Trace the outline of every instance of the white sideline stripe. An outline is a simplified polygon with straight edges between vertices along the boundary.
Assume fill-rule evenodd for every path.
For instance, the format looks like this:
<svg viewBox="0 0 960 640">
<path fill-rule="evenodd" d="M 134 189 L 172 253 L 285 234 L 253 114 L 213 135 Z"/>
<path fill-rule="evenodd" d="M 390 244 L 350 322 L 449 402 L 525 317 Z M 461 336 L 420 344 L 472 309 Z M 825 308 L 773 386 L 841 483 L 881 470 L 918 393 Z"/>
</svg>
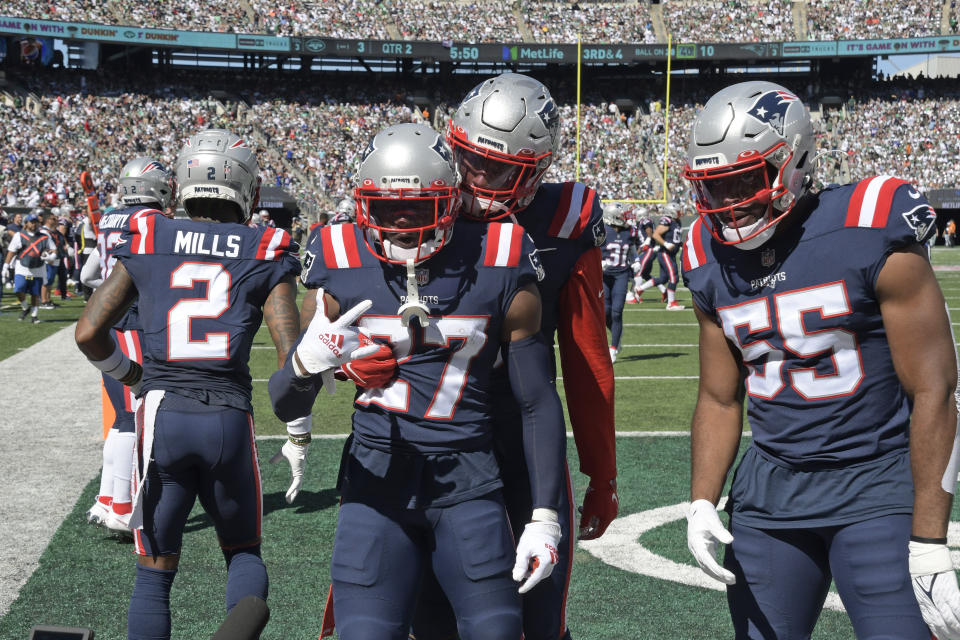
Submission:
<svg viewBox="0 0 960 640">
<path fill-rule="evenodd" d="M 100 397 L 100 373 L 86 361 L 74 342 L 75 322 L 26 349 L 4 359 L 0 374 L 0 427 L 0 541 L 0 616 L 5 615 L 22 587 L 37 567 L 39 558 L 56 530 L 75 507 L 82 491 L 100 470 L 103 448 Z M 56 394 L 40 393 L 28 398 L 22 394 L 25 371 L 34 380 L 63 381 Z M 30 425 L 24 423 L 28 408 Z"/>
<path fill-rule="evenodd" d="M 696 327 L 699 325 L 696 323 L 624 323 L 623 326 L 628 327 L 646 327 L 659 326 L 682 327 Z"/>
</svg>

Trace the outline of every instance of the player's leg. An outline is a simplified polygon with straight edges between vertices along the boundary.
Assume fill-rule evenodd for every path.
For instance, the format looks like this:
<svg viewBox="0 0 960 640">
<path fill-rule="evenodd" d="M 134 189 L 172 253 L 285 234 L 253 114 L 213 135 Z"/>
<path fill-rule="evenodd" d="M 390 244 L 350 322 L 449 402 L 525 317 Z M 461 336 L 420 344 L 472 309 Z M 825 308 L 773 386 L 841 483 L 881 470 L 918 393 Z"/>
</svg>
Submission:
<svg viewBox="0 0 960 640">
<path fill-rule="evenodd" d="M 250 595 L 266 600 L 268 595 L 268 575 L 261 556 L 262 488 L 252 415 L 239 409 L 216 407 L 195 403 L 200 406 L 191 412 L 205 411 L 213 427 L 206 429 L 197 443 L 204 458 L 198 489 L 200 503 L 213 520 L 227 568 L 225 603 L 228 612 L 243 598 Z"/>
<path fill-rule="evenodd" d="M 676 256 L 672 254 L 661 252 L 660 256 L 661 274 L 665 274 L 666 296 L 667 308 L 679 310 L 684 308 L 676 302 L 676 291 L 679 280 L 679 270 L 676 261 Z"/>
<path fill-rule="evenodd" d="M 838 528 L 832 538 L 829 553 L 830 563 L 839 594 L 851 619 L 857 638 L 861 640 L 929 640 L 931 633 L 923 621 L 910 581 L 907 551 L 912 519 L 908 513 L 875 518 Z"/>
<path fill-rule="evenodd" d="M 136 439 L 134 413 L 136 406 L 136 399 L 131 389 L 115 381 L 115 386 L 110 398 L 116 416 L 110 438 L 113 438 L 112 465 L 112 499 L 110 512 L 104 523 L 111 530 L 122 532 L 129 531 L 129 521 L 131 509 L 131 480 Z M 115 331 L 114 336 L 122 352 L 133 361 L 142 363 L 142 355 L 139 330 Z"/>
<path fill-rule="evenodd" d="M 605 312 L 605 319 L 607 328 L 611 330 L 612 322 L 612 292 L 616 277 L 615 274 L 611 274 L 604 272 L 602 277 Z"/>
<path fill-rule="evenodd" d="M 514 543 L 500 491 L 478 498 L 442 508 L 428 510 L 428 516 L 434 523 L 435 546 L 432 556 L 432 566 L 438 581 L 456 613 L 460 640 L 479 640 L 489 638 L 521 638 L 521 605 L 516 583 L 512 579 L 511 574 L 515 558 Z"/>
<path fill-rule="evenodd" d="M 644 291 L 655 286 L 655 282 L 652 277 L 653 256 L 654 252 L 648 249 L 642 252 L 640 256 L 640 268 L 637 274 L 634 278 L 634 285 L 635 295 L 638 302 L 642 302 L 642 295 Z"/>
<path fill-rule="evenodd" d="M 831 581 L 827 544 L 816 529 L 764 530 L 738 525 L 735 513 L 731 520 L 731 530 L 734 540 L 726 549 L 724 566 L 736 575 L 736 583 L 727 587 L 727 599 L 737 640 L 801 640 L 809 638 L 821 611 Z"/>
<path fill-rule="evenodd" d="M 344 502 L 339 509 L 331 566 L 335 621 L 340 640 L 407 640 L 423 569 L 429 562 L 428 548 L 430 528 L 422 511 L 380 507 L 376 508 L 357 502 Z"/>
<path fill-rule="evenodd" d="M 104 442 L 102 457 L 102 468 L 99 492 L 94 504 L 87 512 L 88 521 L 98 524 L 103 524 L 110 513 L 110 508 L 112 504 L 115 482 L 114 462 L 119 448 L 122 444 L 118 429 L 117 419 L 119 415 L 118 408 L 123 409 L 124 405 L 124 386 L 114 378 L 103 374 L 102 378 L 107 397 L 113 409 L 115 418 Z M 132 466 L 132 450 L 128 459 Z"/>
<path fill-rule="evenodd" d="M 614 275 L 613 282 L 607 304 L 611 305 L 609 315 L 609 325 L 611 332 L 611 348 L 614 348 L 619 353 L 623 327 L 623 312 L 626 296 L 626 291 L 628 287 L 629 275 L 629 271 L 622 271 Z"/>
<path fill-rule="evenodd" d="M 196 466 L 200 459 L 197 437 L 217 428 L 203 417 L 167 409 L 165 403 L 156 413 L 151 457 L 143 488 L 143 528 L 134 532 L 135 551 L 138 555 L 137 576 L 128 611 L 128 640 L 170 638 L 170 591 L 177 571 L 184 527 L 196 497 L 199 484 L 199 473 Z M 177 397 L 167 393 L 164 401 Z M 144 420 L 148 421 L 152 418 L 145 415 Z"/>
</svg>

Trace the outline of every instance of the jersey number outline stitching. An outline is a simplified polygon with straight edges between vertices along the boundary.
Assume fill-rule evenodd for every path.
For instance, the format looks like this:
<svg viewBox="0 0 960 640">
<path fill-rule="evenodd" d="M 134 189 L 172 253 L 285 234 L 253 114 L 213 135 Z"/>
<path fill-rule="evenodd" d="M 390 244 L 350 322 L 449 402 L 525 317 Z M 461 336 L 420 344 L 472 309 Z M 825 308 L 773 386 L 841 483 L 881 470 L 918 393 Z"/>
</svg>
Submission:
<svg viewBox="0 0 960 640">
<path fill-rule="evenodd" d="M 170 273 L 170 289 L 186 288 L 193 289 L 197 282 L 206 282 L 206 296 L 199 298 L 182 298 L 169 309 L 167 319 L 167 360 L 221 360 L 229 358 L 229 332 L 208 332 L 202 340 L 192 340 L 192 320 L 204 318 L 219 318 L 230 306 L 229 295 L 231 284 L 231 273 L 220 263 L 185 262 Z"/>
<path fill-rule="evenodd" d="M 852 314 L 844 283 L 840 281 L 776 294 L 774 300 L 778 332 L 785 350 L 778 349 L 764 339 L 744 344 L 740 339 L 737 328 L 746 326 L 748 334 L 771 329 L 771 318 L 768 299 L 763 298 L 717 310 L 726 337 L 737 346 L 750 373 L 746 380 L 747 391 L 750 396 L 766 399 L 773 399 L 785 386 L 782 374 L 785 352 L 807 359 L 829 352 L 836 373 L 818 375 L 814 367 L 797 367 L 788 370 L 791 387 L 805 400 L 820 400 L 849 395 L 855 392 L 865 377 L 857 337 L 850 331 L 840 327 L 807 332 L 803 319 L 803 313 L 818 312 L 823 320 Z M 764 364 L 755 363 L 765 356 L 766 360 Z"/>
</svg>

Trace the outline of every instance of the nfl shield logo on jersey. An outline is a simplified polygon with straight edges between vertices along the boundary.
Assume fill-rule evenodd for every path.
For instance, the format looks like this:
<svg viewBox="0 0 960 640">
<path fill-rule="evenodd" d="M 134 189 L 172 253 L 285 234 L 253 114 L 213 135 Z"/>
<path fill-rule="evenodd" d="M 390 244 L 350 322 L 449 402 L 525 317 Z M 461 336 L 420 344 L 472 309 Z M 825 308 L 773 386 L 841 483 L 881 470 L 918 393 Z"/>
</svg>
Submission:
<svg viewBox="0 0 960 640">
<path fill-rule="evenodd" d="M 429 270 L 424 268 L 425 269 L 416 269 L 415 273 L 416 281 L 419 286 L 423 286 L 427 284 L 430 279 L 430 275 Z"/>
<path fill-rule="evenodd" d="M 775 250 L 772 248 L 765 248 L 761 253 L 761 263 L 762 267 L 769 267 L 773 265 L 776 259 Z"/>
</svg>

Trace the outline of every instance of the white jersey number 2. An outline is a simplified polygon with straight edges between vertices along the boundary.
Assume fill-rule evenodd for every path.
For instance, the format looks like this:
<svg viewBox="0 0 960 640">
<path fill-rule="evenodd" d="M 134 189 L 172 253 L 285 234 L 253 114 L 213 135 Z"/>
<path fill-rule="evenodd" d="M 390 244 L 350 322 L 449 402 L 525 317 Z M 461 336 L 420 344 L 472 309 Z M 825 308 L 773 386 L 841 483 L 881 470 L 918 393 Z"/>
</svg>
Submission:
<svg viewBox="0 0 960 640">
<path fill-rule="evenodd" d="M 217 318 L 229 308 L 230 274 L 222 264 L 185 262 L 172 272 L 170 285 L 172 289 L 183 288 L 191 289 L 199 282 L 206 282 L 206 297 L 181 299 L 169 309 L 167 326 L 168 340 L 168 360 L 202 360 L 225 359 L 229 358 L 229 332 L 209 332 L 200 340 L 192 340 L 192 320 L 202 318 Z"/>
<path fill-rule="evenodd" d="M 752 396 L 771 400 L 785 387 L 783 372 L 787 352 L 795 358 L 811 359 L 829 354 L 834 366 L 834 373 L 818 374 L 814 367 L 788 367 L 787 372 L 791 387 L 802 397 L 809 400 L 817 400 L 846 395 L 855 391 L 863 379 L 864 373 L 856 337 L 852 332 L 841 328 L 807 331 L 802 318 L 805 313 L 815 312 L 825 319 L 851 314 L 852 310 L 842 281 L 774 295 L 775 330 L 780 334 L 784 350 L 778 349 L 765 340 L 741 340 L 737 327 L 746 327 L 748 334 L 770 329 L 772 320 L 768 300 L 765 298 L 718 310 L 724 333 L 739 349 L 750 372 L 746 380 L 747 392 Z M 765 357 L 763 364 L 756 362 Z"/>
</svg>

